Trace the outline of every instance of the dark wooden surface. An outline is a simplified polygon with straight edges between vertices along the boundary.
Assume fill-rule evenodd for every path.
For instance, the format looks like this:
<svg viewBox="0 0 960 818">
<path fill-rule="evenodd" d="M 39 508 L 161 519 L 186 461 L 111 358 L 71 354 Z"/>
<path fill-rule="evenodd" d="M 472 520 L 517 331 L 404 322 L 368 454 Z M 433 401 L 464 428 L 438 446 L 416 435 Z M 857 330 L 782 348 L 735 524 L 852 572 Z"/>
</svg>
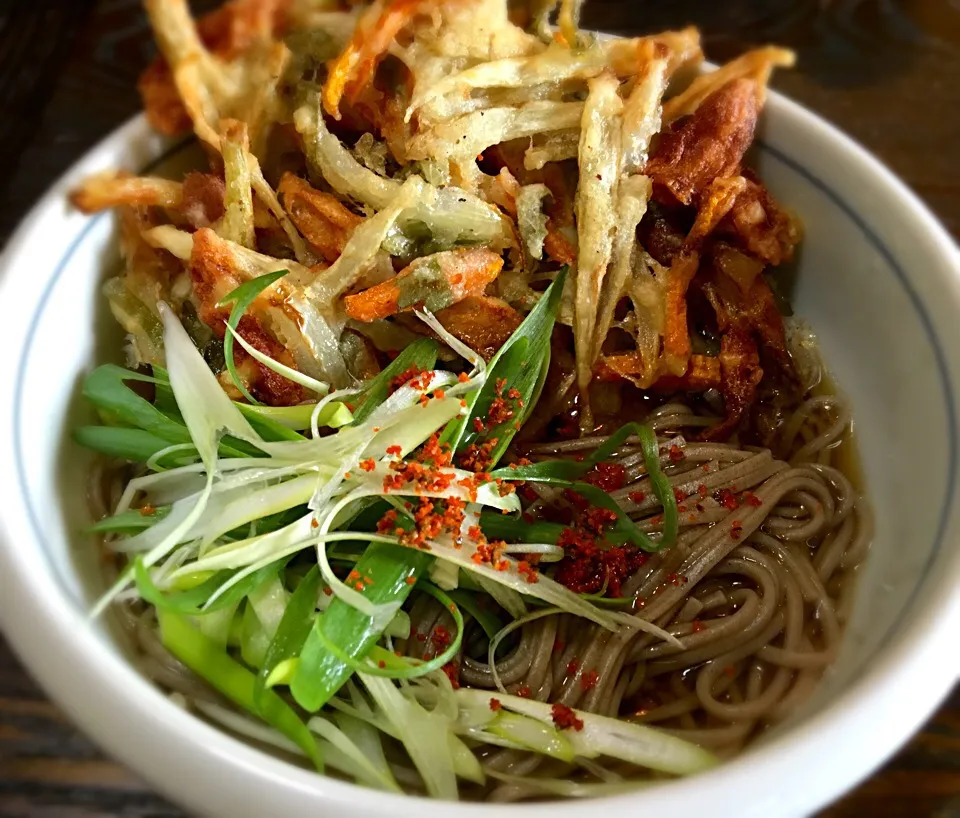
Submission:
<svg viewBox="0 0 960 818">
<path fill-rule="evenodd" d="M 924 198 L 955 235 L 960 235 L 960 1 L 950 0 L 594 0 L 588 4 L 585 25 L 625 34 L 694 22 L 703 27 L 710 56 L 723 60 L 754 44 L 773 40 L 798 50 L 798 70 L 778 75 L 775 86 L 832 120 L 882 158 Z M 139 108 L 134 82 L 152 49 L 138 0 L 0 0 L 0 245 L 5 241 L 24 212 L 52 181 L 80 155 Z M 184 814 L 109 760 L 74 728 L 23 670 L 0 637 L 0 818 L 173 818 Z M 822 814 L 828 818 L 960 817 L 960 691 L 956 691 L 922 733 L 871 779 Z"/>
</svg>

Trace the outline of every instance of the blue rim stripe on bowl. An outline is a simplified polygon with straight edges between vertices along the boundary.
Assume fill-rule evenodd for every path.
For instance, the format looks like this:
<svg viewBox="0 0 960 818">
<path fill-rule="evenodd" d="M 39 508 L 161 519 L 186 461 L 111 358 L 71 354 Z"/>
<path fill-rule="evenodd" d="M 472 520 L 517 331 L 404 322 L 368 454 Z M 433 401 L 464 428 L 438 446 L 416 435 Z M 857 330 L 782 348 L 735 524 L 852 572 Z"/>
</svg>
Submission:
<svg viewBox="0 0 960 818">
<path fill-rule="evenodd" d="M 99 222 L 111 214 L 103 212 L 91 217 L 72 241 L 56 266 L 53 273 L 45 286 L 36 309 L 30 320 L 22 354 L 18 364 L 14 383 L 13 427 L 14 455 L 18 486 L 25 505 L 30 523 L 38 542 L 45 542 L 39 515 L 34 506 L 28 490 L 25 460 L 22 447 L 23 435 L 21 430 L 23 383 L 26 373 L 27 361 L 42 314 L 52 291 L 72 259 L 77 249 L 86 239 Z M 139 171 L 138 175 L 148 174 L 195 143 L 192 137 L 173 145 Z M 44 547 L 43 557 L 54 576 L 59 576 L 48 552 Z M 82 601 L 76 600 L 82 607 Z"/>
<path fill-rule="evenodd" d="M 957 413 L 950 375 L 945 356 L 926 308 L 897 259 L 881 238 L 849 203 L 826 183 L 796 160 L 757 137 L 754 145 L 801 176 L 833 202 L 860 230 L 868 242 L 884 259 L 894 273 L 917 313 L 931 345 L 943 388 L 946 413 L 948 442 L 947 483 L 933 545 L 922 570 L 921 579 L 905 602 L 900 616 L 864 661 L 864 666 L 869 664 L 897 629 L 903 616 L 913 607 L 925 585 L 934 563 L 942 549 L 946 531 L 950 519 L 957 482 L 958 449 L 957 432 Z"/>
<path fill-rule="evenodd" d="M 861 232 L 867 241 L 883 258 L 892 270 L 918 315 L 933 350 L 944 393 L 948 438 L 948 466 L 947 485 L 932 549 L 923 568 L 921 580 L 905 603 L 902 613 L 909 611 L 915 604 L 935 561 L 942 550 L 945 533 L 951 515 L 953 498 L 957 483 L 957 415 L 950 376 L 943 350 L 934 331 L 931 319 L 923 303 L 897 259 L 881 238 L 845 199 L 822 180 L 794 159 L 758 138 L 754 145 L 799 175 L 830 199 Z M 101 213 L 91 218 L 70 244 L 46 285 L 30 322 L 22 355 L 18 364 L 14 387 L 13 431 L 15 449 L 14 454 L 18 485 L 35 535 L 41 543 L 45 539 L 39 517 L 28 492 L 21 430 L 23 381 L 25 376 L 28 356 L 42 313 L 52 290 L 69 264 L 76 250 L 107 213 Z M 171 147 L 141 170 L 140 174 L 149 173 L 195 143 L 192 137 Z M 864 660 L 864 665 L 870 664 L 881 647 L 900 625 L 899 617 L 872 653 Z M 44 548 L 44 558 L 56 576 L 49 554 Z"/>
</svg>

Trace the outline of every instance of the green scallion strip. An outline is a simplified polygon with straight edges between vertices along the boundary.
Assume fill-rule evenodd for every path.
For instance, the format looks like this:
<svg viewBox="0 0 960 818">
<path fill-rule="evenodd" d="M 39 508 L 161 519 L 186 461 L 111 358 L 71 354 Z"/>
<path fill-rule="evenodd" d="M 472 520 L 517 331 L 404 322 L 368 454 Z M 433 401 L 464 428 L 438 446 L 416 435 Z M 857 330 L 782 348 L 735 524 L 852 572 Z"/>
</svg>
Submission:
<svg viewBox="0 0 960 818">
<path fill-rule="evenodd" d="M 382 629 L 375 626 L 371 618 L 336 597 L 322 617 L 318 618 L 306 639 L 290 687 L 295 700 L 309 712 L 317 712 L 355 671 L 325 648 L 324 639 L 334 642 L 344 654 L 355 660 L 365 657 L 382 635 Z M 394 603 L 399 607 L 405 601 L 417 580 L 429 567 L 433 558 L 428 554 L 381 543 L 370 543 L 355 566 L 358 576 L 374 579 L 364 592 L 374 604 Z M 412 367 L 422 370 L 432 370 L 436 365 L 437 345 L 428 338 L 410 345 L 368 384 L 365 390 L 355 399 L 354 422 L 361 423 L 387 398 L 392 380 Z"/>
<path fill-rule="evenodd" d="M 382 628 L 375 626 L 371 618 L 335 597 L 326 612 L 316 620 L 304 645 L 296 671 L 291 682 L 291 691 L 298 704 L 310 712 L 315 712 L 331 699 L 355 670 L 329 650 L 327 644 L 334 643 L 341 654 L 350 657 L 355 661 L 366 656 L 382 635 Z M 358 576 L 371 578 L 374 582 L 366 586 L 365 595 L 373 604 L 395 603 L 399 606 L 408 596 L 415 582 L 429 567 L 433 558 L 427 553 L 383 543 L 371 543 L 355 566 Z"/>
<path fill-rule="evenodd" d="M 424 662 L 399 657 L 378 646 L 372 647 L 367 657 L 373 664 L 352 657 L 341 650 L 339 646 L 325 635 L 322 627 L 315 628 L 324 647 L 337 658 L 355 671 L 374 676 L 396 679 L 410 679 L 420 677 L 440 669 L 454 659 L 459 651 L 462 641 L 464 626 L 463 618 L 459 608 L 446 593 L 428 583 L 417 586 L 422 591 L 433 597 L 450 612 L 456 625 L 457 633 L 449 646 L 441 653 L 432 659 Z"/>
<path fill-rule="evenodd" d="M 298 655 L 303 646 L 316 618 L 318 594 L 322 584 L 318 566 L 314 565 L 301 581 L 288 602 L 273 639 L 268 648 L 258 675 L 254 692 L 254 701 L 259 705 L 264 692 L 268 688 L 271 675 L 284 662 L 292 659 Z"/>
<path fill-rule="evenodd" d="M 253 697 L 257 678 L 201 633 L 186 618 L 160 607 L 157 611 L 160 627 L 161 639 L 165 648 L 191 670 L 239 707 L 260 718 L 294 742 L 308 757 L 319 771 L 323 772 L 323 760 L 314 736 L 293 710 L 272 690 L 264 691 L 258 704 Z"/>
<path fill-rule="evenodd" d="M 449 596 L 462 610 L 467 612 L 479 625 L 489 639 L 494 638 L 504 625 L 493 612 L 484 609 L 476 594 L 460 589 L 447 592 Z"/>
<path fill-rule="evenodd" d="M 248 575 L 232 586 L 207 607 L 202 607 L 208 598 L 228 580 L 234 575 L 234 571 L 220 571 L 196 586 L 187 590 L 170 593 L 165 593 L 156 587 L 143 563 L 142 556 L 138 556 L 133 565 L 133 572 L 139 594 L 144 600 L 158 609 L 181 615 L 200 616 L 222 610 L 236 604 L 250 593 L 262 583 L 278 573 L 290 558 L 285 558 Z"/>
<path fill-rule="evenodd" d="M 388 366 L 366 384 L 365 388 L 350 402 L 355 403 L 354 422 L 358 424 L 363 423 L 383 402 L 389 395 L 391 383 L 395 378 L 412 368 L 422 371 L 434 370 L 437 358 L 437 344 L 429 339 L 420 339 L 404 349 L 398 355 Z"/>
</svg>

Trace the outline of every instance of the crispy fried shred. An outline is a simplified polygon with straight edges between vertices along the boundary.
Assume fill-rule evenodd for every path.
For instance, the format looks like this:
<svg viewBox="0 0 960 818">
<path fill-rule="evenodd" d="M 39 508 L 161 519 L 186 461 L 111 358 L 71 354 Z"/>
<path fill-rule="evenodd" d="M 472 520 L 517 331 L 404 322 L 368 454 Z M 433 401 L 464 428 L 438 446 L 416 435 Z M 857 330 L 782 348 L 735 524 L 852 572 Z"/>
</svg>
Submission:
<svg viewBox="0 0 960 818">
<path fill-rule="evenodd" d="M 296 226 L 313 248 L 328 262 L 333 262 L 341 255 L 353 230 L 362 222 L 364 218 L 349 210 L 333 195 L 316 190 L 307 182 L 288 172 L 282 177 L 278 190 L 285 209 Z"/>
<path fill-rule="evenodd" d="M 759 112 L 756 95 L 756 83 L 748 79 L 737 79 L 723 86 L 708 97 L 688 119 L 679 121 L 662 135 L 646 167 L 646 173 L 654 180 L 654 198 L 666 204 L 699 205 L 700 199 L 714 181 L 737 175 L 745 152 L 752 142 Z"/>
<path fill-rule="evenodd" d="M 203 46 L 214 56 L 226 62 L 231 62 L 245 54 L 259 41 L 281 34 L 286 25 L 286 14 L 289 0 L 232 0 L 196 21 L 196 34 Z M 181 97 L 174 74 L 164 54 L 156 58 L 141 75 L 138 86 L 149 122 L 159 132 L 172 136 L 181 134 L 191 129 L 192 118 Z M 166 19 L 175 14 L 176 28 L 170 27 L 171 32 L 180 30 L 182 40 L 187 33 L 182 8 L 167 9 L 157 8 L 153 14 L 166 14 Z M 169 7 L 182 6 L 182 0 L 149 0 L 148 8 L 162 6 L 165 2 Z"/>
<path fill-rule="evenodd" d="M 619 384 L 591 385 L 592 379 L 622 381 L 659 392 L 721 390 L 726 416 L 705 434 L 716 441 L 734 433 L 749 414 L 763 371 L 794 377 L 784 327 L 766 276 L 792 256 L 801 236 L 800 225 L 745 164 L 773 69 L 793 64 L 792 52 L 764 47 L 687 81 L 703 57 L 696 28 L 605 41 L 579 31 L 580 0 L 536 3 L 525 30 L 507 0 L 384 0 L 340 6 L 300 0 L 232 0 L 194 22 L 186 0 L 145 0 L 161 53 L 139 79 L 148 120 L 165 135 L 193 130 L 207 149 L 211 166 L 176 181 L 111 172 L 87 179 L 70 197 L 82 212 L 121 208 L 126 271 L 110 285 L 111 307 L 131 336 L 132 360 L 162 359 L 153 314 L 160 295 L 179 310 L 193 309 L 213 335 L 222 335 L 226 311 L 215 305 L 236 286 L 266 272 L 290 272 L 255 301 L 242 325 L 244 337 L 267 354 L 338 387 L 369 376 L 416 335 L 430 332 L 410 313 L 429 308 L 449 332 L 490 360 L 564 265 L 572 267 L 561 303 L 548 388 L 528 427 L 542 429 L 577 400 L 576 418 L 589 431 L 591 398 L 620 392 Z M 270 404 L 298 400 L 298 389 L 240 352 L 236 361 L 253 394 Z M 719 343 L 719 354 L 704 355 L 690 338 L 692 331 Z M 555 11 L 558 28 L 546 26 Z"/>
<path fill-rule="evenodd" d="M 721 422 L 704 433 L 704 440 L 724 440 L 735 430 L 756 399 L 757 389 L 763 374 L 761 366 L 759 341 L 764 352 L 788 379 L 795 379 L 794 367 L 789 354 L 782 317 L 777 309 L 772 292 L 763 275 L 758 275 L 744 287 L 722 271 L 702 288 L 716 314 L 718 327 L 722 333 L 720 354 L 721 386 L 725 407 L 725 417 Z"/>
<path fill-rule="evenodd" d="M 70 195 L 70 201 L 78 209 L 85 213 L 91 214 L 106 209 L 125 205 L 138 206 L 156 206 L 171 210 L 180 207 L 183 197 L 183 185 L 176 181 L 155 177 L 137 177 L 125 172 L 107 171 L 87 178 Z"/>
</svg>

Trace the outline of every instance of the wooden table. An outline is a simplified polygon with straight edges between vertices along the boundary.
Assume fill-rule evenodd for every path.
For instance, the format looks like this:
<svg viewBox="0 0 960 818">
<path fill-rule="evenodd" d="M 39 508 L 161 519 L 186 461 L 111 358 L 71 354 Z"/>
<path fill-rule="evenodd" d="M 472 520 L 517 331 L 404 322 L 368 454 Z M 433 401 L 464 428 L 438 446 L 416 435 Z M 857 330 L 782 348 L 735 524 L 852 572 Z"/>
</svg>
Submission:
<svg viewBox="0 0 960 818">
<path fill-rule="evenodd" d="M 800 56 L 797 71 L 778 75 L 774 85 L 838 124 L 880 156 L 922 196 L 955 234 L 960 234 L 960 6 L 956 0 L 622 0 L 592 0 L 584 25 L 622 33 L 648 31 L 693 22 L 704 29 L 709 54 L 723 60 L 752 45 L 773 40 L 794 48 Z M 134 80 L 153 50 L 137 0 L 8 0 L 0 5 L 0 174 L 0 244 L 4 241 L 26 209 L 63 169 L 139 108 Z M 124 768 L 105 758 L 45 697 L 0 639 L 0 817 L 19 818 L 173 818 L 184 813 L 154 794 Z M 830 818 L 960 816 L 960 689 L 924 729 L 895 759 L 851 794 L 822 814 Z"/>
</svg>

